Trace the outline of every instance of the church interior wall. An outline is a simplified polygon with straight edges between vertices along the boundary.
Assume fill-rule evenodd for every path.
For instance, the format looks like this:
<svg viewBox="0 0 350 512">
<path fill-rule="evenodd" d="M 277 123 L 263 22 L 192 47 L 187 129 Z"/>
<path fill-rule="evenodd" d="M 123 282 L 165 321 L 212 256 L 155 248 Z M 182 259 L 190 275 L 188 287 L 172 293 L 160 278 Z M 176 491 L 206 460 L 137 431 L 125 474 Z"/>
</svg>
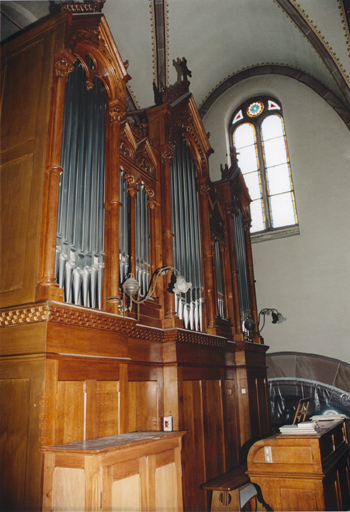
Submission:
<svg viewBox="0 0 350 512">
<path fill-rule="evenodd" d="M 348 340 L 350 334 L 346 319 L 350 304 L 349 293 L 350 280 L 348 258 L 350 247 L 350 240 L 346 234 L 349 230 L 350 178 L 349 170 L 350 156 L 349 131 L 335 111 L 318 95 L 308 87 L 290 78 L 279 76 L 265 76 L 248 79 L 236 85 L 219 98 L 204 119 L 205 129 L 211 133 L 210 141 L 215 151 L 211 158 L 211 174 L 219 173 L 220 164 L 226 163 L 228 148 L 227 126 L 233 111 L 244 100 L 259 93 L 275 95 L 282 103 L 291 162 L 300 228 L 300 235 L 268 241 L 253 243 L 253 251 L 258 308 L 275 307 L 288 319 L 282 325 L 272 325 L 268 320 L 262 334 L 270 348 L 269 352 L 290 351 L 313 353 L 349 362 Z"/>
</svg>

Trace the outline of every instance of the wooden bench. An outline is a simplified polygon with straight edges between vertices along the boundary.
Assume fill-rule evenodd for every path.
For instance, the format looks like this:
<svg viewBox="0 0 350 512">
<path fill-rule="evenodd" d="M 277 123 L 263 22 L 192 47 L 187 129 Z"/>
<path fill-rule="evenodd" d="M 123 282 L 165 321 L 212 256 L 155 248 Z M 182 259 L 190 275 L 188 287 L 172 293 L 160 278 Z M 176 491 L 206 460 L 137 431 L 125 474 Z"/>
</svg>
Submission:
<svg viewBox="0 0 350 512">
<path fill-rule="evenodd" d="M 212 492 L 210 512 L 219 512 L 224 511 L 229 512 L 239 512 L 246 503 L 250 502 L 251 510 L 256 511 L 257 503 L 257 492 L 254 486 L 250 482 L 249 478 L 246 473 L 247 469 L 246 463 L 209 481 L 208 481 L 200 486 L 201 489 Z"/>
</svg>

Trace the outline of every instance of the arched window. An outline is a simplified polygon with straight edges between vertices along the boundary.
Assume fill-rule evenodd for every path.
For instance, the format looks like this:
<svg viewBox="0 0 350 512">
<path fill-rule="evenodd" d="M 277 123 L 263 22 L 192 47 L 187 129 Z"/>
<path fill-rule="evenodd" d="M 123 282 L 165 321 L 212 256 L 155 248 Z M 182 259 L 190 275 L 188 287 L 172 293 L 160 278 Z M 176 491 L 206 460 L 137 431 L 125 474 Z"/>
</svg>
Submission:
<svg viewBox="0 0 350 512">
<path fill-rule="evenodd" d="M 281 104 L 277 100 L 267 97 L 259 97 L 248 100 L 239 107 L 232 116 L 230 126 L 230 134 L 233 145 L 237 153 L 238 163 L 246 182 L 252 200 L 251 207 L 252 222 L 251 233 L 263 235 L 269 234 L 271 237 L 286 236 L 299 233 L 294 191 L 282 110 Z"/>
</svg>

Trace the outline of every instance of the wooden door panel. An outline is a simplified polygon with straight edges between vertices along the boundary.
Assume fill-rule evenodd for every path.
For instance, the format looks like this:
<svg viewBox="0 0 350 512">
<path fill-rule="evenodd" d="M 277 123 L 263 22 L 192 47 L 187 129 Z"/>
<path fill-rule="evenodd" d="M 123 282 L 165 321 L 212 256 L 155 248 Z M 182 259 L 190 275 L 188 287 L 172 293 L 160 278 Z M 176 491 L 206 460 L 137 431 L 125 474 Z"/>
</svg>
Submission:
<svg viewBox="0 0 350 512">
<path fill-rule="evenodd" d="M 112 509 L 122 511 L 122 510 L 127 511 L 128 510 L 137 512 L 141 512 L 141 485 L 140 474 L 135 474 L 119 480 L 114 481 L 112 485 Z"/>
<path fill-rule="evenodd" d="M 19 510 L 24 508 L 25 500 L 25 486 L 28 432 L 29 415 L 30 383 L 29 379 L 8 379 L 0 381 L 0 412 L 1 410 L 0 428 L 0 510 Z M 15 488 L 16 492 L 12 492 Z"/>
<path fill-rule="evenodd" d="M 86 423 L 86 439 L 91 439 L 120 434 L 119 419 L 119 381 L 86 381 L 87 400 Z"/>
<path fill-rule="evenodd" d="M 82 381 L 58 381 L 57 386 L 56 420 L 56 437 L 55 444 L 61 444 L 84 440 L 84 393 L 85 383 Z"/>
<path fill-rule="evenodd" d="M 175 462 L 156 468 L 155 475 L 155 512 L 162 512 L 166 511 L 170 512 L 174 512 L 178 511 L 178 500 L 177 477 L 177 471 Z"/>
<path fill-rule="evenodd" d="M 221 380 L 208 380 L 203 382 L 203 413 L 205 441 L 206 463 L 206 479 L 208 480 L 217 476 L 225 471 L 225 445 L 224 430 L 223 409 L 221 385 Z"/>
<path fill-rule="evenodd" d="M 130 432 L 137 431 L 158 430 L 160 426 L 159 415 L 159 406 L 158 385 L 157 381 L 135 381 L 128 383 L 128 400 L 129 404 L 128 411 L 128 426 Z"/>
<path fill-rule="evenodd" d="M 183 381 L 182 390 L 183 390 L 182 413 L 182 422 L 180 430 L 184 430 L 186 434 L 183 439 L 183 449 L 182 453 L 183 469 L 183 486 L 184 502 L 188 510 L 200 512 L 206 510 L 205 495 L 205 491 L 201 494 L 192 491 L 199 488 L 199 486 L 207 480 L 205 472 L 205 445 L 203 421 L 202 390 L 202 385 L 201 381 Z"/>
</svg>

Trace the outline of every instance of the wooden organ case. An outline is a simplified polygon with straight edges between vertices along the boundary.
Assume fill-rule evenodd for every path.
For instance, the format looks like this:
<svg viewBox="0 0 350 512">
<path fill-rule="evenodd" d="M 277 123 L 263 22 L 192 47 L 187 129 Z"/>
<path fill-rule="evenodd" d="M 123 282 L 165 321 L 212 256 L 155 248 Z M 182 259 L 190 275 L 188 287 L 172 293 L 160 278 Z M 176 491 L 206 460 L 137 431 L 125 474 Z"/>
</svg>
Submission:
<svg viewBox="0 0 350 512">
<path fill-rule="evenodd" d="M 238 465 L 252 440 L 269 434 L 265 357 L 266 348 L 260 338 L 247 341 L 242 325 L 245 314 L 257 318 L 249 228 L 249 200 L 236 164 L 215 184 L 209 178 L 208 157 L 212 151 L 186 80 L 165 90 L 156 106 L 139 112 L 127 112 L 126 99 L 127 72 L 102 12 L 80 12 L 77 4 L 74 12 L 65 11 L 7 43 L 2 49 L 1 228 L 2 232 L 1 291 L 0 392 L 1 414 L 0 426 L 1 506 L 6 510 L 40 510 L 42 502 L 42 447 L 77 442 L 138 431 L 162 431 L 164 416 L 173 416 L 173 430 L 183 431 L 182 464 L 184 510 L 203 511 L 207 506 L 207 497 L 199 488 L 200 484 Z M 129 272 L 137 278 L 143 295 L 154 272 L 163 266 L 176 267 L 194 286 L 185 296 L 172 293 L 169 274 L 159 277 L 153 298 L 125 312 L 122 285 Z"/>
</svg>

